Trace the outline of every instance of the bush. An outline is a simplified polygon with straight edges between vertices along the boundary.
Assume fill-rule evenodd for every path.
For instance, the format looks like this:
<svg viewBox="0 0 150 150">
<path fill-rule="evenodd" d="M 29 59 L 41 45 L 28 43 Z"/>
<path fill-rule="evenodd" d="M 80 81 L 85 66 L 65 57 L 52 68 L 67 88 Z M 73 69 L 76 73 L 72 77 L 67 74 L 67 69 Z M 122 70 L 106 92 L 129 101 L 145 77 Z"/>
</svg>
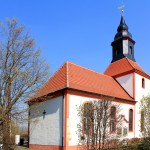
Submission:
<svg viewBox="0 0 150 150">
<path fill-rule="evenodd" d="M 107 146 L 104 148 L 108 150 L 110 149 L 113 150 L 150 150 L 150 138 L 133 138 L 131 139 L 124 139 L 121 141 L 117 140 L 117 139 L 109 141 Z"/>
</svg>

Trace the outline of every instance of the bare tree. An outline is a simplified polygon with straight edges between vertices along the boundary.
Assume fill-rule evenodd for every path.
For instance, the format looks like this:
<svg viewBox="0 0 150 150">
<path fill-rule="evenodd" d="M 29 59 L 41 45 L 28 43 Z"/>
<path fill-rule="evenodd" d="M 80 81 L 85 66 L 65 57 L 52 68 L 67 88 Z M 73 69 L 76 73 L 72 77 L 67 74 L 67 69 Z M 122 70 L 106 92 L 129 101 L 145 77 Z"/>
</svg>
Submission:
<svg viewBox="0 0 150 150">
<path fill-rule="evenodd" d="M 46 81 L 49 74 L 49 68 L 45 60 L 40 57 L 40 50 L 36 48 L 34 39 L 30 37 L 29 33 L 25 32 L 25 28 L 18 23 L 16 19 L 11 20 L 7 19 L 6 23 L 1 22 L 0 25 L 0 123 L 2 132 L 0 136 L 2 137 L 2 141 L 4 145 L 9 145 L 11 142 L 10 134 L 11 136 L 10 129 L 11 121 L 13 118 L 20 117 L 22 109 L 18 109 L 23 105 L 21 103 L 28 99 L 31 95 L 35 93 Z"/>
<path fill-rule="evenodd" d="M 147 96 L 142 98 L 140 105 L 141 111 L 141 128 L 143 139 L 143 148 L 147 148 L 150 147 L 150 95 Z"/>
<path fill-rule="evenodd" d="M 117 138 L 118 137 L 113 135 L 115 134 L 110 134 L 115 132 L 117 127 L 117 116 L 119 109 L 119 104 L 112 105 L 112 101 L 104 100 L 94 100 L 87 103 L 86 103 L 78 108 L 78 114 L 81 119 L 81 121 L 78 125 L 78 129 L 77 133 L 79 138 L 79 149 L 90 150 L 102 150 L 107 147 L 107 148 L 111 145 L 108 145 L 110 139 L 113 140 L 113 138 Z"/>
</svg>

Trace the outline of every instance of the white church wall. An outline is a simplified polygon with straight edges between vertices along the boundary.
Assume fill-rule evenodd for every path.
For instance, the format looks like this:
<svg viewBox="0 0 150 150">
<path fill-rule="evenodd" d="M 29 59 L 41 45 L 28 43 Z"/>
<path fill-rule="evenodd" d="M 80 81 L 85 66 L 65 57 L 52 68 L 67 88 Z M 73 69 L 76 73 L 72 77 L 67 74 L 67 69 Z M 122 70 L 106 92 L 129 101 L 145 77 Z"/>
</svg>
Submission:
<svg viewBox="0 0 150 150">
<path fill-rule="evenodd" d="M 138 74 L 135 74 L 135 100 L 137 101 L 136 106 L 136 113 L 135 111 L 136 117 L 136 124 L 135 128 L 136 130 L 136 135 L 134 136 L 139 137 L 141 136 L 140 127 L 141 109 L 140 111 L 140 101 L 143 97 L 144 96 L 148 96 L 146 95 L 150 94 L 150 80 Z M 146 79 L 145 80 L 145 88 L 142 88 L 142 78 Z"/>
<path fill-rule="evenodd" d="M 78 129 L 77 127 L 81 120 L 80 119 L 78 115 L 78 110 L 79 106 L 80 106 L 85 102 L 91 101 L 92 99 L 90 98 L 79 96 L 70 95 L 69 98 L 69 126 L 68 126 L 70 133 L 69 146 L 79 145 L 78 144 L 78 137 L 77 133 Z"/>
<path fill-rule="evenodd" d="M 129 110 L 132 109 L 134 113 L 135 111 L 135 105 L 128 104 L 120 103 L 120 111 L 119 109 L 120 113 L 119 111 L 120 115 L 126 116 L 125 117 L 126 121 L 130 122 L 129 121 Z M 122 131 L 124 127 L 127 127 L 128 132 L 127 136 L 123 137 L 125 136 L 122 136 L 121 139 L 126 138 L 133 138 L 134 137 L 134 133 L 135 121 L 135 117 L 133 112 L 133 131 L 129 131 L 129 123 L 128 123 L 123 120 L 123 122 L 124 122 L 122 126 Z"/>
<path fill-rule="evenodd" d="M 62 95 L 61 97 L 55 98 L 41 103 L 35 106 L 36 105 L 31 106 L 30 109 L 30 144 L 49 145 L 62 145 Z M 43 115 L 44 109 L 46 113 L 45 116 Z"/>
<path fill-rule="evenodd" d="M 69 98 L 69 115 L 67 128 L 68 132 L 67 131 L 69 138 L 68 137 L 69 141 L 69 146 L 79 145 L 78 144 L 78 137 L 77 133 L 78 129 L 78 125 L 81 121 L 79 117 L 78 116 L 78 110 L 77 108 L 82 105 L 86 102 L 90 101 L 95 100 L 94 98 L 90 98 L 82 96 L 70 95 Z M 135 106 L 133 105 L 128 104 L 120 103 L 120 113 L 118 114 L 123 115 L 124 115 L 126 120 L 129 121 L 129 109 L 133 109 L 133 111 L 135 110 Z M 130 138 L 134 137 L 134 132 L 128 132 L 128 135 L 124 138 Z M 127 123 L 123 121 L 124 122 L 123 127 L 127 127 L 128 130 L 128 123 Z M 115 103 L 117 102 L 114 102 L 111 104 Z"/>
<path fill-rule="evenodd" d="M 130 96 L 133 96 L 133 74 L 127 74 L 129 75 L 125 75 L 121 77 L 116 78 L 116 79 L 120 84 L 128 93 Z"/>
</svg>

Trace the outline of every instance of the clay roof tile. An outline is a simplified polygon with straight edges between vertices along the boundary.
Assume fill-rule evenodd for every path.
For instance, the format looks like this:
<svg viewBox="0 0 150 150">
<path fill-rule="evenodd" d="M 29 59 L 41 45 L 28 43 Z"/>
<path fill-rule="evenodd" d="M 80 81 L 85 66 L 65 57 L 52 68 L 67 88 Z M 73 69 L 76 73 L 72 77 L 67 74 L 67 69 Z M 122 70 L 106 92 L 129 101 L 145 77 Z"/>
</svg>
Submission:
<svg viewBox="0 0 150 150">
<path fill-rule="evenodd" d="M 49 80 L 31 99 L 33 99 L 38 98 L 43 96 L 57 91 L 63 89 L 68 88 L 75 89 L 83 91 L 92 93 L 105 95 L 108 96 L 120 98 L 122 99 L 133 100 L 126 92 L 118 83 L 115 79 L 107 75 L 101 74 L 97 72 L 91 70 L 80 66 L 70 62 L 67 62 L 63 64 L 58 70 Z"/>
<path fill-rule="evenodd" d="M 127 74 L 131 72 L 135 72 L 150 79 L 150 76 L 146 73 L 145 72 L 137 63 L 131 60 L 126 57 L 122 59 L 121 59 L 110 64 L 104 73 L 106 75 L 114 77 L 121 75 L 120 76 L 126 73 Z"/>
</svg>

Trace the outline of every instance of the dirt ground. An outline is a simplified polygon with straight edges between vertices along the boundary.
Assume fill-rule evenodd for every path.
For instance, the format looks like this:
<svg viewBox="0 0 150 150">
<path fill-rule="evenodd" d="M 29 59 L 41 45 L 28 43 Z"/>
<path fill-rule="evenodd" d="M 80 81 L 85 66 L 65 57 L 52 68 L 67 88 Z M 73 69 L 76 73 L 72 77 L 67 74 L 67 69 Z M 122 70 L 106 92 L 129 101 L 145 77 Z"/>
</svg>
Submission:
<svg viewBox="0 0 150 150">
<path fill-rule="evenodd" d="M 30 149 L 26 147 L 20 146 L 18 146 L 14 149 L 17 150 L 36 150 L 34 149 Z"/>
</svg>

